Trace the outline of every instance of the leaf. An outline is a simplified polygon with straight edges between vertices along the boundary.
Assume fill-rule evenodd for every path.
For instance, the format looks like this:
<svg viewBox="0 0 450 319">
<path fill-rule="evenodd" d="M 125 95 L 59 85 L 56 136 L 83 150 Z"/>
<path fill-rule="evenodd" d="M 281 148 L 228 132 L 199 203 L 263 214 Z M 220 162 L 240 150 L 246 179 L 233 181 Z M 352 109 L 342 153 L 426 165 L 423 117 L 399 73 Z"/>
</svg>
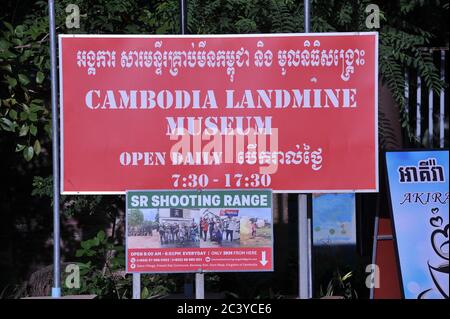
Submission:
<svg viewBox="0 0 450 319">
<path fill-rule="evenodd" d="M 41 151 L 41 146 L 39 140 L 36 140 L 33 147 L 34 151 L 36 155 L 39 155 Z"/>
<path fill-rule="evenodd" d="M 37 120 L 37 113 L 32 112 L 31 111 L 28 115 L 29 120 L 33 122 L 36 122 Z"/>
<path fill-rule="evenodd" d="M 90 240 L 92 240 L 92 246 L 99 246 L 100 242 L 98 237 L 96 237 Z"/>
<path fill-rule="evenodd" d="M 10 110 L 9 112 L 9 116 L 12 120 L 16 120 L 17 118 L 17 111 L 13 110 Z"/>
<path fill-rule="evenodd" d="M 352 276 L 352 272 L 349 272 L 342 277 L 342 281 L 345 281 L 346 280 Z"/>
<path fill-rule="evenodd" d="M 13 88 L 17 85 L 17 80 L 15 78 L 8 76 L 6 76 L 6 79 L 10 87 Z"/>
<path fill-rule="evenodd" d="M 44 127 L 45 132 L 50 136 L 52 134 L 52 130 L 51 125 L 47 123 Z"/>
<path fill-rule="evenodd" d="M 30 161 L 33 157 L 34 153 L 34 150 L 32 146 L 30 146 L 26 147 L 23 151 L 23 155 L 26 161 Z"/>
<path fill-rule="evenodd" d="M 104 231 L 102 230 L 98 232 L 97 237 L 101 243 L 105 238 L 106 236 Z"/>
<path fill-rule="evenodd" d="M 84 255 L 84 251 L 80 249 L 79 248 L 76 252 L 76 255 L 74 256 L 78 257 L 82 257 Z"/>
<path fill-rule="evenodd" d="M 144 287 L 142 290 L 141 295 L 141 299 L 147 299 L 149 296 L 149 292 L 147 287 Z"/>
<path fill-rule="evenodd" d="M 45 77 L 44 73 L 43 73 L 40 71 L 38 71 L 36 75 L 36 82 L 37 84 L 41 84 L 43 81 Z"/>
<path fill-rule="evenodd" d="M 8 50 L 3 50 L 5 51 L 1 52 L 0 53 L 2 53 L 3 57 L 9 59 L 13 59 L 17 57 L 17 54 L 14 53 Z"/>
<path fill-rule="evenodd" d="M 0 66 L 0 70 L 1 69 L 10 73 L 12 72 L 12 68 L 10 64 L 8 64 Z M 1 40 L 0 42 L 0 50 L 1 48 Z"/>
<path fill-rule="evenodd" d="M 28 113 L 24 111 L 23 110 L 20 114 L 20 120 L 23 121 L 28 119 Z"/>
<path fill-rule="evenodd" d="M 15 152 L 19 152 L 23 150 L 26 146 L 27 145 L 17 144 L 15 150 Z"/>
<path fill-rule="evenodd" d="M 33 51 L 29 50 L 25 51 L 19 58 L 19 62 L 21 63 L 23 63 L 27 62 L 28 59 L 33 56 Z"/>
<path fill-rule="evenodd" d="M 4 24 L 11 33 L 15 32 L 14 31 L 13 27 L 10 23 L 6 22 L 3 22 Z"/>
<path fill-rule="evenodd" d="M 30 82 L 30 81 L 26 75 L 22 74 L 18 74 L 18 78 L 20 83 L 25 86 L 29 84 Z"/>
<path fill-rule="evenodd" d="M 22 37 L 24 32 L 24 26 L 22 25 L 18 25 L 15 29 L 15 33 L 18 37 Z"/>
<path fill-rule="evenodd" d="M 15 44 L 17 46 L 22 46 L 23 44 L 23 43 L 20 39 L 16 38 L 12 39 L 13 44 Z M 30 51 L 25 51 L 28 52 Z"/>
<path fill-rule="evenodd" d="M 84 241 L 82 242 L 81 243 L 81 247 L 86 250 L 90 249 L 91 246 L 89 241 Z"/>
<path fill-rule="evenodd" d="M 23 124 L 20 129 L 19 134 L 19 136 L 26 136 L 28 134 L 29 130 L 29 126 L 25 124 Z"/>
<path fill-rule="evenodd" d="M 32 112 L 35 112 L 40 111 L 45 109 L 40 105 L 37 104 L 33 102 L 30 105 L 30 109 L 28 109 Z"/>
<path fill-rule="evenodd" d="M 37 104 L 40 105 L 44 103 L 44 100 L 42 99 L 34 99 L 30 102 L 33 104 Z"/>
<path fill-rule="evenodd" d="M 4 129 L 2 130 L 13 132 L 15 131 L 15 128 L 16 124 L 10 120 L 6 118 L 1 118 L 0 121 L 0 126 Z"/>
<path fill-rule="evenodd" d="M 37 132 L 37 127 L 35 125 L 31 124 L 30 127 L 30 133 L 34 136 L 36 136 Z"/>
</svg>

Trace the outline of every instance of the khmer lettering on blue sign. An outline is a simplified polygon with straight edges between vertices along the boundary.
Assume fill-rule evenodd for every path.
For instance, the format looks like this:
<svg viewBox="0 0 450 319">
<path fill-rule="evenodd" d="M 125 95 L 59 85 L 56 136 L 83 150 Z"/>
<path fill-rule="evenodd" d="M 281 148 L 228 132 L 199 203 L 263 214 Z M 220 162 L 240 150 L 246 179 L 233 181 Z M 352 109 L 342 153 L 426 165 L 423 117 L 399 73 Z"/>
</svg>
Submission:
<svg viewBox="0 0 450 319">
<path fill-rule="evenodd" d="M 449 298 L 449 174 L 449 154 L 447 150 L 435 150 L 431 151 L 403 151 L 386 153 L 386 160 L 393 218 L 404 297 L 410 299 L 438 299 Z"/>
</svg>

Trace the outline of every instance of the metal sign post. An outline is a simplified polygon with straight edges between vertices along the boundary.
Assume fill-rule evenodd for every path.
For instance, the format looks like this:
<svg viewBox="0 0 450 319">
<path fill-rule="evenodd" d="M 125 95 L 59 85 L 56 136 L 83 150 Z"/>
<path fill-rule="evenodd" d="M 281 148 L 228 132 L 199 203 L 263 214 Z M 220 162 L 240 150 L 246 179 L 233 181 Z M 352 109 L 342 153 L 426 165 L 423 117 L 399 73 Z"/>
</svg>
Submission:
<svg viewBox="0 0 450 319">
<path fill-rule="evenodd" d="M 308 0 L 304 0 L 304 31 L 305 33 L 309 33 L 310 31 L 310 1 Z"/>
<path fill-rule="evenodd" d="M 55 30 L 55 18 L 54 1 L 52 0 L 48 0 L 49 20 L 50 57 L 51 69 L 51 96 L 52 118 L 52 149 L 53 171 L 53 255 L 53 278 L 52 297 L 57 298 L 61 297 L 60 276 L 60 227 L 59 204 L 59 139 L 58 116 L 58 95 L 57 86 L 58 82 L 57 73 L 56 47 Z"/>
<path fill-rule="evenodd" d="M 205 299 L 204 284 L 204 274 L 202 273 L 196 273 L 195 276 L 195 291 L 196 299 Z"/>
<path fill-rule="evenodd" d="M 182 34 L 186 34 L 187 18 L 186 14 L 187 10 L 187 5 L 186 0 L 180 0 L 180 33 Z"/>
<path fill-rule="evenodd" d="M 133 285 L 132 296 L 133 299 L 141 299 L 141 274 L 139 273 L 133 273 L 132 284 Z"/>
<path fill-rule="evenodd" d="M 185 0 L 180 0 L 179 4 L 180 8 L 180 33 L 184 35 L 185 33 L 186 35 L 187 21 L 187 1 Z M 201 273 L 196 273 L 195 276 L 195 289 L 196 299 L 204 299 L 204 275 Z M 186 278 L 185 279 L 185 288 L 190 291 L 189 287 L 192 287 L 191 281 Z M 190 274 L 186 274 L 186 276 L 190 276 Z"/>
<path fill-rule="evenodd" d="M 300 299 L 306 299 L 311 298 L 312 294 L 311 292 L 312 288 L 311 273 L 311 243 L 310 220 L 308 217 L 308 195 L 304 194 L 300 194 L 298 197 L 298 222 L 299 244 L 299 296 Z"/>
<path fill-rule="evenodd" d="M 312 297 L 312 285 L 311 252 L 311 246 L 312 242 L 311 237 L 311 218 L 308 214 L 308 195 L 300 194 L 298 197 L 298 225 L 299 241 L 298 245 L 299 253 L 298 267 L 299 275 L 299 299 L 307 299 Z M 306 33 L 310 32 L 310 5 L 309 0 L 304 0 L 304 32 Z"/>
</svg>

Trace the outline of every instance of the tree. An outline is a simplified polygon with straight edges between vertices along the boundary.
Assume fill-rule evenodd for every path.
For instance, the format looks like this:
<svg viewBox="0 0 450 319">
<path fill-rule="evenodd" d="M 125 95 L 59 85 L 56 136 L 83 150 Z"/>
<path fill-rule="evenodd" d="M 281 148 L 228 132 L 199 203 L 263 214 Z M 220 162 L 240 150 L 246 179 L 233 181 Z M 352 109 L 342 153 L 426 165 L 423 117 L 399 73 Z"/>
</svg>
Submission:
<svg viewBox="0 0 450 319">
<path fill-rule="evenodd" d="M 142 211 L 138 209 L 132 209 L 129 211 L 128 218 L 128 225 L 133 227 L 142 225 L 144 221 L 144 215 Z"/>
</svg>

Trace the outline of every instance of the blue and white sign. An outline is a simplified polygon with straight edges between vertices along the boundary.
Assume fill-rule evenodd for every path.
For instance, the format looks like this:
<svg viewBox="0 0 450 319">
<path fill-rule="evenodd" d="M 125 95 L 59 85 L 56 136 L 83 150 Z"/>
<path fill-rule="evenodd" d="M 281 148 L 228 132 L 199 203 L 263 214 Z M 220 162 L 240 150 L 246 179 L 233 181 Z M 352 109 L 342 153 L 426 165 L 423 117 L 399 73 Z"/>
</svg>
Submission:
<svg viewBox="0 0 450 319">
<path fill-rule="evenodd" d="M 438 299 L 449 298 L 449 173 L 449 154 L 447 150 L 435 150 L 431 151 L 420 151 L 386 152 L 386 159 L 392 211 L 404 297 L 408 299 Z"/>
<path fill-rule="evenodd" d="M 351 245 L 356 245 L 356 216 L 355 193 L 336 193 L 322 194 L 313 194 L 312 202 L 313 216 L 313 245 L 318 246 Z"/>
</svg>

